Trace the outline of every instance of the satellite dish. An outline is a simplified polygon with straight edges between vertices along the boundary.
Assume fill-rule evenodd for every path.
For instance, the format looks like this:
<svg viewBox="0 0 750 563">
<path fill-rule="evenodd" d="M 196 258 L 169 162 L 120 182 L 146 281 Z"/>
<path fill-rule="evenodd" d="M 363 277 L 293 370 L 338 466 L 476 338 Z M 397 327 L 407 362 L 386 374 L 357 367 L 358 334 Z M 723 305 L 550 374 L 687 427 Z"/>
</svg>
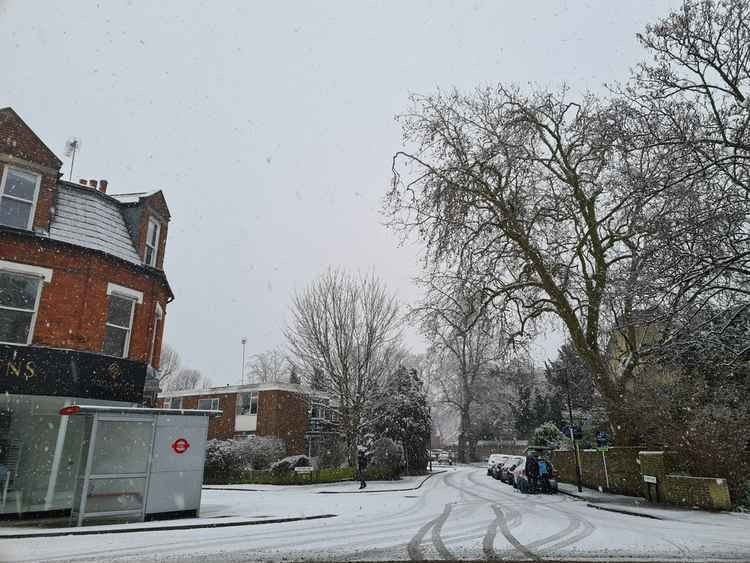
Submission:
<svg viewBox="0 0 750 563">
<path fill-rule="evenodd" d="M 69 177 L 69 181 L 72 181 L 73 170 L 75 159 L 76 153 L 81 150 L 82 143 L 81 139 L 77 137 L 70 137 L 66 142 L 64 152 L 65 157 L 72 158 L 70 169 Z"/>
</svg>

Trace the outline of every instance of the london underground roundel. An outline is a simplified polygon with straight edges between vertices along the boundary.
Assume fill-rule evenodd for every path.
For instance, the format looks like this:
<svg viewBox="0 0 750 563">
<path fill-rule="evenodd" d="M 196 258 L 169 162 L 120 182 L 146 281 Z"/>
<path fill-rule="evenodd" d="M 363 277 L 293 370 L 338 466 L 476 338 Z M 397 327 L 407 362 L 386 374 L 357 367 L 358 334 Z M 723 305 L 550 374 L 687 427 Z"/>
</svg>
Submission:
<svg viewBox="0 0 750 563">
<path fill-rule="evenodd" d="M 171 448 L 173 449 L 176 454 L 181 454 L 188 450 L 190 446 L 189 442 L 183 438 L 178 438 L 171 444 Z"/>
</svg>

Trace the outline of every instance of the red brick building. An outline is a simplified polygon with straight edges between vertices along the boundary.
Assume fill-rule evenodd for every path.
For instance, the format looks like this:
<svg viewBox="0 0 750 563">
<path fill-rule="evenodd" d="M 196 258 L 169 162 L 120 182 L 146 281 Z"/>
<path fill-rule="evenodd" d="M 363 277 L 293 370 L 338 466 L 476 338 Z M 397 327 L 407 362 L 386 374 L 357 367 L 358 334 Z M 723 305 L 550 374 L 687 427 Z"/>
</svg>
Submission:
<svg viewBox="0 0 750 563">
<path fill-rule="evenodd" d="M 299 385 L 284 383 L 261 383 L 194 390 L 165 392 L 160 394 L 161 406 L 171 408 L 223 410 L 223 415 L 210 419 L 208 435 L 209 439 L 226 439 L 252 435 L 280 438 L 286 442 L 288 455 L 305 453 L 315 455 L 315 442 L 325 427 L 335 424 L 337 414 L 328 404 L 328 400 Z"/>
<path fill-rule="evenodd" d="M 11 501 L 18 512 L 56 506 L 61 497 L 72 494 L 72 462 L 60 468 L 60 457 L 66 448 L 75 449 L 75 435 L 70 428 L 61 440 L 59 409 L 65 404 L 76 403 L 134 405 L 144 403 L 144 384 L 155 400 L 154 371 L 158 366 L 167 304 L 174 298 L 162 268 L 170 213 L 161 191 L 112 195 L 106 180 L 81 180 L 75 183 L 62 180 L 61 161 L 11 108 L 0 109 L 0 515 Z"/>
</svg>

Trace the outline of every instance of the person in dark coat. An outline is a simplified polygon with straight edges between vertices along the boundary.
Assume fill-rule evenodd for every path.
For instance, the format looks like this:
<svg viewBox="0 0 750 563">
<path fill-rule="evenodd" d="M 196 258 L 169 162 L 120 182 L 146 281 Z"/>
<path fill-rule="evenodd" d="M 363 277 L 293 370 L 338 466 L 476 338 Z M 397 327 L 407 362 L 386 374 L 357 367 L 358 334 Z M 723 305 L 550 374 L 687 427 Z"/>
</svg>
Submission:
<svg viewBox="0 0 750 563">
<path fill-rule="evenodd" d="M 357 466 L 358 472 L 358 476 L 360 481 L 360 485 L 359 489 L 366 488 L 365 473 L 367 465 L 367 459 L 365 449 L 362 447 L 360 447 L 358 453 Z"/>
<path fill-rule="evenodd" d="M 535 456 L 529 455 L 526 460 L 526 465 L 525 470 L 528 482 L 529 490 L 530 493 L 536 493 L 538 484 L 539 468 L 537 460 Z"/>
</svg>

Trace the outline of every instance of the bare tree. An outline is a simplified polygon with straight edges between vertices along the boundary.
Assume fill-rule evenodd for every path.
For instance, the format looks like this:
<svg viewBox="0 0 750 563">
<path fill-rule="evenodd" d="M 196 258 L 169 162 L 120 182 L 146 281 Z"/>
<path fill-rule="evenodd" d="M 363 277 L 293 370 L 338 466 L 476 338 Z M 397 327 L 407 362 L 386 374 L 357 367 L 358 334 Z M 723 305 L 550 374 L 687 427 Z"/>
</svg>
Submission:
<svg viewBox="0 0 750 563">
<path fill-rule="evenodd" d="M 289 375 L 287 372 L 292 368 L 285 354 L 275 348 L 262 353 L 254 355 L 248 363 L 247 370 L 250 380 L 256 383 L 275 382 L 289 381 Z"/>
<path fill-rule="evenodd" d="M 440 401 L 452 407 L 460 415 L 460 427 L 458 443 L 458 460 L 466 463 L 472 455 L 470 445 L 476 443 L 472 438 L 472 413 L 476 404 L 485 393 L 488 375 L 493 365 L 503 357 L 505 351 L 502 333 L 496 320 L 489 317 L 486 310 L 482 308 L 481 294 L 472 293 L 465 285 L 455 283 L 441 286 L 432 279 L 423 282 L 427 287 L 426 297 L 421 305 L 412 311 L 412 316 L 418 321 L 421 332 L 430 343 L 429 354 L 437 365 L 435 380 L 440 390 Z"/>
<path fill-rule="evenodd" d="M 431 276 L 439 278 L 449 271 L 482 290 L 483 307 L 493 307 L 504 316 L 513 338 L 533 333 L 536 324 L 549 317 L 561 321 L 575 348 L 589 366 L 625 443 L 628 420 L 619 415 L 620 399 L 641 359 L 635 348 L 622 369 L 613 370 L 607 354 L 608 328 L 629 326 L 642 304 L 629 288 L 641 280 L 645 261 L 656 255 L 648 235 L 656 224 L 677 224 L 686 208 L 684 175 L 672 149 L 645 153 L 632 147 L 622 123 L 628 116 L 624 103 L 587 96 L 572 102 L 566 89 L 525 94 L 516 88 L 499 86 L 464 95 L 455 93 L 413 98 L 413 110 L 401 117 L 406 140 L 414 150 L 396 153 L 393 164 L 394 182 L 386 203 L 394 228 L 417 233 L 426 244 L 425 260 Z"/>
<path fill-rule="evenodd" d="M 659 307 L 662 314 L 663 341 L 668 342 L 687 328 L 702 330 L 720 318 L 726 319 L 725 310 L 734 309 L 738 314 L 731 322 L 742 316 L 750 297 L 746 282 L 750 271 L 750 234 L 747 227 L 747 199 L 750 189 L 750 6 L 745 0 L 687 0 L 679 9 L 647 28 L 638 38 L 651 57 L 636 68 L 628 85 L 614 90 L 627 103 L 631 118 L 628 134 L 634 146 L 646 156 L 661 150 L 673 153 L 680 165 L 691 203 L 675 224 L 658 223 L 653 235 L 662 241 L 646 279 L 663 294 Z M 744 345 L 727 356 L 728 364 L 743 355 Z M 717 313 L 713 316 L 705 314 L 711 310 Z"/>
<path fill-rule="evenodd" d="M 204 377 L 199 370 L 188 368 L 183 368 L 166 382 L 165 391 L 179 391 L 199 389 L 205 389 L 210 387 L 211 383 L 209 379 Z"/>
<path fill-rule="evenodd" d="M 159 379 L 159 384 L 161 388 L 166 388 L 170 380 L 174 378 L 180 370 L 181 359 L 178 353 L 173 347 L 168 344 L 163 344 L 160 356 Z"/>
<path fill-rule="evenodd" d="M 353 461 L 357 437 L 362 425 L 366 423 L 363 417 L 367 404 L 374 396 L 385 375 L 396 366 L 394 359 L 398 357 L 400 334 L 400 321 L 396 299 L 374 275 L 354 276 L 335 270 L 330 270 L 302 292 L 295 296 L 291 310 L 291 321 L 285 332 L 295 364 L 302 369 L 307 382 L 324 392 L 337 404 L 348 449 Z"/>
</svg>

